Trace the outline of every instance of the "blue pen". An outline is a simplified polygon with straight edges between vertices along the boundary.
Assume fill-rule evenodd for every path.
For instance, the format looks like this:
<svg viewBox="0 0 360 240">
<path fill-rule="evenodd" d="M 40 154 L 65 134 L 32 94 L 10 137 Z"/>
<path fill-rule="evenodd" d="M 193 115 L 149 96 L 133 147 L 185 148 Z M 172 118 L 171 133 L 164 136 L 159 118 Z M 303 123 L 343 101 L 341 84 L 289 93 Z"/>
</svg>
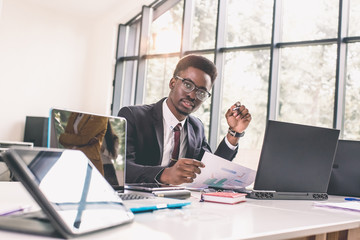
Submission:
<svg viewBox="0 0 360 240">
<path fill-rule="evenodd" d="M 155 210 L 164 209 L 168 208 L 169 209 L 181 208 L 184 206 L 191 204 L 190 202 L 186 202 L 184 203 L 165 204 L 162 204 L 150 206 L 137 207 L 131 208 L 129 209 L 134 213 L 151 212 Z"/>
<path fill-rule="evenodd" d="M 347 201 L 360 201 L 360 199 L 358 198 L 357 198 L 348 197 L 344 199 Z"/>
</svg>

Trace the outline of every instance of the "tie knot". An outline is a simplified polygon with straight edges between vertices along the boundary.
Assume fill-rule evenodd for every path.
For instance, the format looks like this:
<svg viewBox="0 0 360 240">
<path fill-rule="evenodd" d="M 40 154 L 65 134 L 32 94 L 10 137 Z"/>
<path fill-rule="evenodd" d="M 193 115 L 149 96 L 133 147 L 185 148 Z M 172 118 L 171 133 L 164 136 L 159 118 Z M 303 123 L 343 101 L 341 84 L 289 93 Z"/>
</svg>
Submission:
<svg viewBox="0 0 360 240">
<path fill-rule="evenodd" d="M 173 129 L 173 131 L 180 131 L 181 127 L 182 127 L 181 123 L 178 123 Z"/>
</svg>

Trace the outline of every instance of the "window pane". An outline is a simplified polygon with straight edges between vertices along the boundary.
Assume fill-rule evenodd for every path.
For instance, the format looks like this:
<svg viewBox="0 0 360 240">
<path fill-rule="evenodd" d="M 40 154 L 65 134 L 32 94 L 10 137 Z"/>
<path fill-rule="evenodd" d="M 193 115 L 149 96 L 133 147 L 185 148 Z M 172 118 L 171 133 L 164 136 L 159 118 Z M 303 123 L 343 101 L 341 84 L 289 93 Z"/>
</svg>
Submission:
<svg viewBox="0 0 360 240">
<path fill-rule="evenodd" d="M 148 54 L 162 53 L 175 52 L 179 52 L 180 50 L 181 39 L 182 27 L 183 7 L 183 3 L 181 0 L 179 3 L 156 19 L 151 26 L 151 35 L 148 48 Z"/>
<path fill-rule="evenodd" d="M 147 59 L 147 70 L 146 85 L 144 103 L 149 104 L 154 103 L 158 101 L 162 98 L 168 96 L 169 92 L 169 82 L 172 77 L 175 67 L 179 58 L 175 57 L 169 58 L 163 58 Z"/>
<path fill-rule="evenodd" d="M 122 84 L 123 92 L 120 96 L 122 100 L 121 101 L 121 106 L 125 106 L 133 104 L 135 96 L 135 89 L 134 85 L 136 81 L 136 71 L 138 63 L 137 61 L 125 61 L 124 64 L 124 71 Z"/>
<path fill-rule="evenodd" d="M 349 44 L 348 49 L 348 60 L 346 86 L 345 108 L 344 125 L 344 139 L 360 140 L 360 110 L 360 74 L 360 43 L 355 44 Z"/>
<path fill-rule="evenodd" d="M 349 30 L 349 36 L 360 36 L 360 27 L 359 29 L 360 23 L 360 13 L 359 15 L 360 9 L 360 0 L 350 0 L 350 7 Z"/>
<path fill-rule="evenodd" d="M 332 127 L 333 118 L 335 83 L 336 55 L 336 45 L 315 46 L 292 48 L 282 49 L 281 56 L 281 68 L 279 76 L 279 100 L 278 119 L 284 121 L 317 126 Z"/>
<path fill-rule="evenodd" d="M 210 49 L 215 47 L 216 24 L 217 14 L 217 0 L 195 0 L 195 6 L 193 20 L 191 39 L 191 49 L 193 50 Z"/>
<path fill-rule="evenodd" d="M 128 38 L 126 46 L 125 56 L 132 56 L 137 55 L 139 51 L 138 46 L 139 48 L 139 36 L 140 22 L 133 24 L 128 28 Z"/>
<path fill-rule="evenodd" d="M 256 169 L 258 163 L 253 160 L 259 157 L 253 154 L 259 154 L 262 143 L 266 120 L 268 93 L 268 82 L 270 50 L 264 50 L 262 51 L 251 51 L 226 53 L 224 68 L 223 84 L 223 96 L 221 110 L 221 127 L 219 135 L 219 142 L 224 137 L 228 129 L 228 125 L 224 116 L 229 107 L 238 100 L 248 108 L 252 116 L 252 120 L 239 146 L 241 150 L 242 154 L 238 154 L 236 160 L 249 167 Z"/>
<path fill-rule="evenodd" d="M 226 30 L 227 28 L 226 39 L 226 46 L 228 47 L 244 45 L 271 43 L 272 18 L 273 6 L 273 1 L 267 0 L 228 0 L 227 13 L 227 23 Z"/>
<path fill-rule="evenodd" d="M 337 38 L 337 28 L 339 1 L 335 0 L 287 0 L 283 2 L 283 36 L 282 41 L 286 42 L 289 41 L 295 41 L 310 40 L 332 38 Z"/>
</svg>

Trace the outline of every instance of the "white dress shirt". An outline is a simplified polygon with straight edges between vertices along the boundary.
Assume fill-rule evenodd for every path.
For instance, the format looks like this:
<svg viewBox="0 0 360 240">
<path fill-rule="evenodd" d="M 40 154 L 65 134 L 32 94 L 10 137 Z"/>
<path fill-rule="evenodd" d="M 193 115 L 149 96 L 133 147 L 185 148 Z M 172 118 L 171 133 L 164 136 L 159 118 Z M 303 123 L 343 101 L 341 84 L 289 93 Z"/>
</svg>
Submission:
<svg viewBox="0 0 360 240">
<path fill-rule="evenodd" d="M 163 102 L 162 108 L 163 112 L 164 139 L 163 154 L 161 165 L 162 166 L 168 166 L 173 148 L 174 144 L 174 134 L 173 129 L 179 122 L 177 119 L 170 110 L 166 103 L 167 99 Z M 186 140 L 187 138 L 187 133 L 184 126 L 186 121 L 186 119 L 180 122 L 181 123 L 182 127 L 180 131 L 180 145 L 179 158 L 183 158 L 185 156 L 187 148 Z"/>
<path fill-rule="evenodd" d="M 162 108 L 163 112 L 164 139 L 163 154 L 161 165 L 162 166 L 168 166 L 171 156 L 172 151 L 174 144 L 174 134 L 173 129 L 179 122 L 177 119 L 170 110 L 166 103 L 167 99 L 163 102 Z M 186 119 L 180 122 L 182 126 L 181 130 L 180 131 L 180 144 L 179 159 L 184 158 L 186 153 L 187 147 L 186 140 L 187 142 L 187 132 L 184 126 L 187 118 L 184 118 Z M 238 145 L 235 146 L 231 144 L 228 140 L 226 136 L 225 137 L 225 142 L 230 149 L 234 150 L 236 149 Z"/>
</svg>

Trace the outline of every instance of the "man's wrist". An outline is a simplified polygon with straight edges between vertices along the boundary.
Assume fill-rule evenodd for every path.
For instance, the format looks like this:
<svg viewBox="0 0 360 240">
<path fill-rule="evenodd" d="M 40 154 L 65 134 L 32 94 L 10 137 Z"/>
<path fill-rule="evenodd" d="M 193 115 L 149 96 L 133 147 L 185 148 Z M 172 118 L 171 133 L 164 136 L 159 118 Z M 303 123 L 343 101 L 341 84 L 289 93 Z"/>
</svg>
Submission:
<svg viewBox="0 0 360 240">
<path fill-rule="evenodd" d="M 231 136 L 238 138 L 243 137 L 245 135 L 245 131 L 244 131 L 240 133 L 233 130 L 229 127 L 228 132 Z"/>
</svg>

